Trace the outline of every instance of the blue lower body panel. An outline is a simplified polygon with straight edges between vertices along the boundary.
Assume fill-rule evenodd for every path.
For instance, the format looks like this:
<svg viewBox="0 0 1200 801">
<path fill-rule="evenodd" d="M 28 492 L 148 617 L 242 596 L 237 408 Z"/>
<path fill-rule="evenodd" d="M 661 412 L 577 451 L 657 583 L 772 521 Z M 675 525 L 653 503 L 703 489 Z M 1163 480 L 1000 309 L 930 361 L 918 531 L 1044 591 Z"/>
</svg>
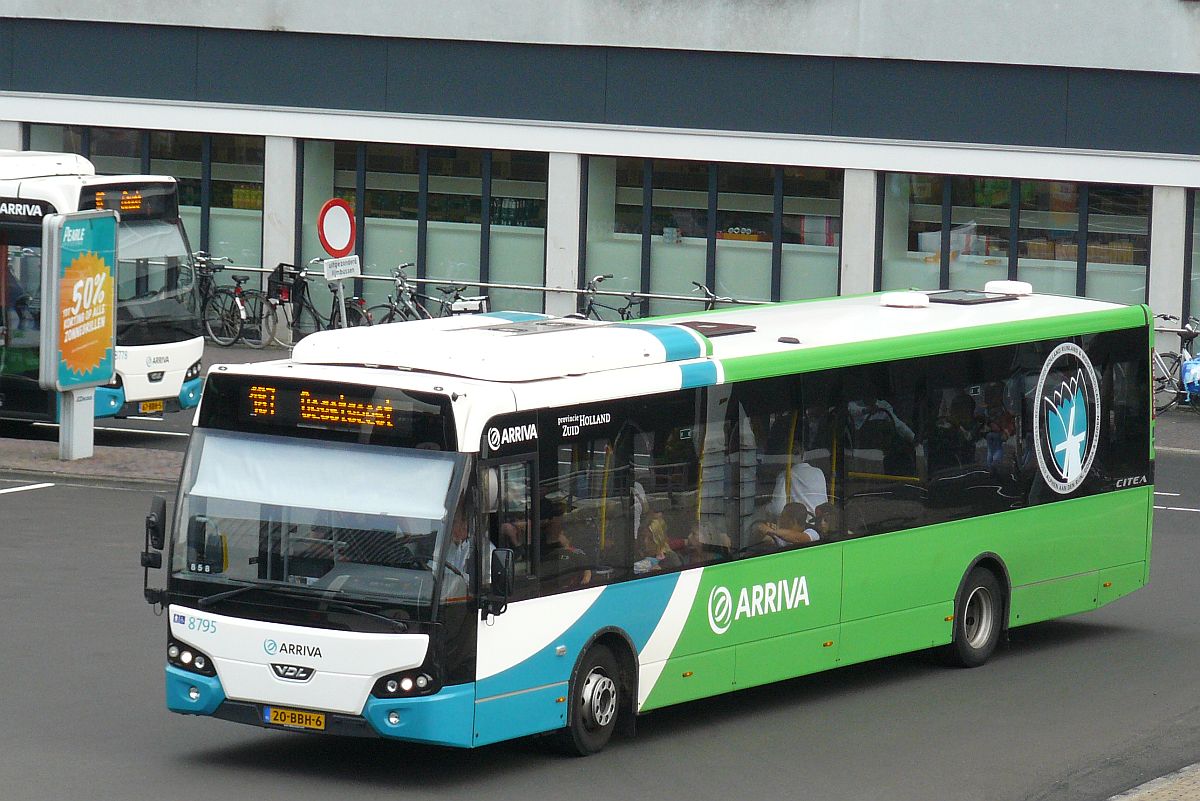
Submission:
<svg viewBox="0 0 1200 801">
<path fill-rule="evenodd" d="M 222 685 L 218 678 L 200 675 L 168 665 L 165 669 L 166 673 L 166 706 L 172 711 L 188 714 L 205 715 L 212 715 L 226 698 Z M 191 697 L 193 688 L 196 692 L 196 699 Z"/>
<path fill-rule="evenodd" d="M 473 684 L 446 687 L 435 695 L 417 698 L 381 699 L 370 695 L 364 707 L 363 716 L 377 733 L 384 737 L 419 742 L 462 747 L 470 747 L 475 744 L 474 736 L 475 688 Z M 389 722 L 389 714 L 396 712 L 397 720 L 395 724 Z"/>
</svg>

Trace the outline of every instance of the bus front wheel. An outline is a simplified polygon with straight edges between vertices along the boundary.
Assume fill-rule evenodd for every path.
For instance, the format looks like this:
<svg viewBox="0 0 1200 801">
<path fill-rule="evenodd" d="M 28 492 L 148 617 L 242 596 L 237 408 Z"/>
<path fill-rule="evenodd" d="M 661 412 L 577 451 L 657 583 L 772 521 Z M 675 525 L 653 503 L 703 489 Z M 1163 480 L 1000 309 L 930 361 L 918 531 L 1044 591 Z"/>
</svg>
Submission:
<svg viewBox="0 0 1200 801">
<path fill-rule="evenodd" d="M 608 647 L 598 644 L 590 648 L 578 668 L 570 686 L 568 721 L 566 728 L 557 732 L 558 746 L 566 753 L 579 756 L 587 756 L 603 749 L 613 735 L 621 705 L 621 675 L 616 659 Z"/>
<path fill-rule="evenodd" d="M 952 664 L 964 667 L 976 667 L 985 663 L 995 650 L 1002 630 L 1003 590 L 993 572 L 983 568 L 975 568 L 967 577 L 956 601 L 953 639 L 946 654 Z"/>
</svg>

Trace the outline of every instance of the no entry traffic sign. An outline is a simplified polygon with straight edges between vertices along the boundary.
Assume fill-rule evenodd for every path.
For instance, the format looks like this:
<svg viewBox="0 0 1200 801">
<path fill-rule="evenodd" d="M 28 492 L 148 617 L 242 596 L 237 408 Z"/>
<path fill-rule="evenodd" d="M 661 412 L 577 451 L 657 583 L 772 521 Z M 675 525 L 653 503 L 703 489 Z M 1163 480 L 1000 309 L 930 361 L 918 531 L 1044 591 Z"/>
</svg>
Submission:
<svg viewBox="0 0 1200 801">
<path fill-rule="evenodd" d="M 318 236 L 323 247 L 333 258 L 341 258 L 347 256 L 353 251 L 356 239 L 355 217 L 351 206 L 342 198 L 334 198 L 327 201 L 319 211 L 317 223 Z"/>
</svg>

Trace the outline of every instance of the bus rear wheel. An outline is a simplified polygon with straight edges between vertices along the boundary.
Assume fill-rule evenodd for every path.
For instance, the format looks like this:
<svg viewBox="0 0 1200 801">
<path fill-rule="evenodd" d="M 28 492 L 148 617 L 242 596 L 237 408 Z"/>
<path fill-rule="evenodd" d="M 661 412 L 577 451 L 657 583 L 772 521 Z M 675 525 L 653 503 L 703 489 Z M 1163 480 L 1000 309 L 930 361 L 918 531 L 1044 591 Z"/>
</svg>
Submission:
<svg viewBox="0 0 1200 801">
<path fill-rule="evenodd" d="M 558 747 L 566 753 L 578 756 L 587 756 L 602 750 L 611 738 L 616 726 L 622 702 L 620 669 L 610 649 L 603 645 L 596 645 L 589 649 L 572 679 L 568 699 L 569 705 L 567 727 L 556 733 Z"/>
<path fill-rule="evenodd" d="M 974 568 L 967 577 L 956 601 L 953 639 L 948 649 L 947 655 L 951 664 L 963 667 L 976 667 L 985 663 L 997 647 L 1002 627 L 1003 591 L 994 573 L 984 568 Z"/>
</svg>

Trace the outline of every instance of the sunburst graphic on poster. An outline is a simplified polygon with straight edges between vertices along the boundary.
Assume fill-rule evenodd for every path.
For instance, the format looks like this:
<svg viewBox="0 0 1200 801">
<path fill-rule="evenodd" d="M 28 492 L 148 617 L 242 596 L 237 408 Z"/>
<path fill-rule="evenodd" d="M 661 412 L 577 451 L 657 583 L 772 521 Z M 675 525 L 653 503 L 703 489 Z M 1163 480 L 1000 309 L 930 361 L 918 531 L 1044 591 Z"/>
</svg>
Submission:
<svg viewBox="0 0 1200 801">
<path fill-rule="evenodd" d="M 112 283 L 109 265 L 98 254 L 86 252 L 74 259 L 64 271 L 59 285 L 60 313 L 59 339 L 62 356 L 62 366 L 73 374 L 84 375 L 99 368 L 108 356 L 113 342 Z"/>
</svg>

